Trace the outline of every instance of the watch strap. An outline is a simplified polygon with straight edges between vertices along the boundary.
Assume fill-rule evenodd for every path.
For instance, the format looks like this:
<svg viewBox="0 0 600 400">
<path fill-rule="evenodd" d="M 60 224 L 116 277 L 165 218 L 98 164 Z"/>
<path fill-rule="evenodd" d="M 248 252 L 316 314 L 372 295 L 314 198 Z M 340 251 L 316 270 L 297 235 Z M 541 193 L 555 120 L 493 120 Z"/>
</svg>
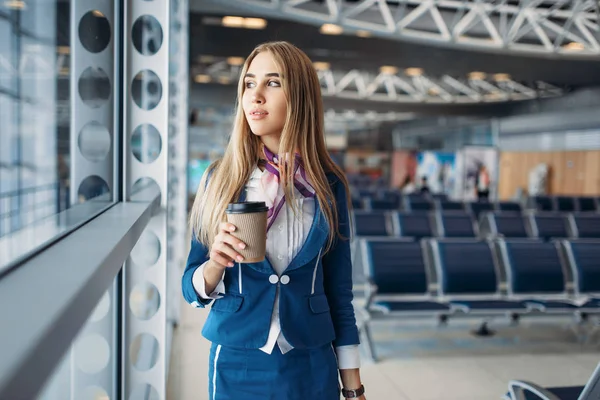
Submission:
<svg viewBox="0 0 600 400">
<path fill-rule="evenodd" d="M 361 385 L 360 388 L 356 389 L 342 389 L 342 393 L 343 397 L 348 398 L 357 398 L 363 395 L 365 391 L 364 386 L 365 385 Z"/>
</svg>

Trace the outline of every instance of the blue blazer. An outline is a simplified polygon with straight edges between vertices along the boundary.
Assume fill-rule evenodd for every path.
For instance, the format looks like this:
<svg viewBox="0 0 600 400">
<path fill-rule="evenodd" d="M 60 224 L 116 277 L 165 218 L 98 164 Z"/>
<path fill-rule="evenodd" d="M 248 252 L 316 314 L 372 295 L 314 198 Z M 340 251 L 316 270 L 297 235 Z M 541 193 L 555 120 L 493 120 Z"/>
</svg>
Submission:
<svg viewBox="0 0 600 400">
<path fill-rule="evenodd" d="M 359 344 L 359 338 L 352 301 L 352 269 L 349 244 L 350 228 L 347 199 L 344 186 L 334 174 L 327 174 L 336 201 L 339 224 L 337 229 L 345 239 L 336 238 L 333 247 L 323 255 L 329 232 L 329 227 L 317 201 L 315 201 L 315 217 L 305 242 L 298 253 L 292 260 L 277 282 L 271 277 L 275 272 L 268 259 L 258 263 L 238 264 L 225 270 L 224 281 L 226 294 L 220 299 L 215 300 L 203 329 L 202 333 L 209 341 L 226 346 L 256 349 L 265 345 L 270 328 L 270 322 L 275 300 L 277 285 L 280 289 L 279 302 L 280 323 L 283 335 L 292 346 L 299 349 L 318 347 L 332 342 L 335 347 Z M 192 281 L 193 272 L 209 258 L 209 250 L 194 238 L 182 279 L 182 288 L 184 299 L 194 307 L 204 307 L 212 301 L 203 299 L 195 292 Z"/>
</svg>

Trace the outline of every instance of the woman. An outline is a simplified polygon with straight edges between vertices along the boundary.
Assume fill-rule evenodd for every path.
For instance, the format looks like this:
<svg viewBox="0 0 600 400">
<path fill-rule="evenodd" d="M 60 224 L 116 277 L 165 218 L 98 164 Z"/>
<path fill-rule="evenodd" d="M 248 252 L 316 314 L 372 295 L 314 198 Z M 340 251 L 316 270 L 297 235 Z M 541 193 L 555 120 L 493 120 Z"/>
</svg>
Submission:
<svg viewBox="0 0 600 400">
<path fill-rule="evenodd" d="M 209 363 L 209 399 L 338 400 L 340 395 L 338 369 L 345 398 L 365 399 L 359 373 L 358 336 L 352 302 L 352 276 L 349 245 L 348 186 L 343 173 L 329 157 L 324 143 L 323 109 L 318 78 L 310 60 L 302 51 L 285 41 L 261 44 L 250 54 L 243 67 L 238 88 L 238 105 L 232 135 L 223 159 L 211 166 L 200 184 L 192 210 L 190 224 L 195 233 L 182 282 L 183 296 L 194 307 L 203 307 L 215 300 L 202 333 L 212 344 Z M 261 263 L 241 264 L 242 256 L 235 250 L 246 246 L 231 234 L 237 227 L 224 222 L 224 211 L 229 202 L 244 201 L 265 201 L 270 208 L 267 238 L 267 258 Z"/>
<path fill-rule="evenodd" d="M 478 170 L 475 180 L 475 190 L 477 198 L 479 202 L 487 201 L 489 200 L 490 186 L 490 179 L 488 171 L 485 165 L 480 164 Z"/>
</svg>

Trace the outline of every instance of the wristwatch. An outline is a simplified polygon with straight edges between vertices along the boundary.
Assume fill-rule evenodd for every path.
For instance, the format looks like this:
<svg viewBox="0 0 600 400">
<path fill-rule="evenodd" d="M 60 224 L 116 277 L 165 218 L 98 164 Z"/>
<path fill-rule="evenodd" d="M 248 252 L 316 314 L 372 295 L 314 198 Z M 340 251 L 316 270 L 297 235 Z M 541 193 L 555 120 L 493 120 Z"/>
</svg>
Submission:
<svg viewBox="0 0 600 400">
<path fill-rule="evenodd" d="M 356 389 L 343 389 L 342 387 L 342 394 L 344 398 L 357 398 L 363 395 L 365 391 L 364 386 L 365 385 L 361 385 L 360 388 Z"/>
</svg>

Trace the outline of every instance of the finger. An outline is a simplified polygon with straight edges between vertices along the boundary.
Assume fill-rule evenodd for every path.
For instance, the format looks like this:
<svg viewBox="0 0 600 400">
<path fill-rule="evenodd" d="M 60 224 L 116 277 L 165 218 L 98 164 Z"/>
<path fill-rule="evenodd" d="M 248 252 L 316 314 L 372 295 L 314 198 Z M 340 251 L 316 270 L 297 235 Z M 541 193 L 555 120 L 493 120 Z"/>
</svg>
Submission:
<svg viewBox="0 0 600 400">
<path fill-rule="evenodd" d="M 232 267 L 234 264 L 231 258 L 230 258 L 225 254 L 218 252 L 220 251 L 213 250 L 210 255 L 210 259 L 214 262 L 224 267 Z"/>
<path fill-rule="evenodd" d="M 222 222 L 219 226 L 219 230 L 222 232 L 233 232 L 236 230 L 236 226 L 230 223 L 226 222 Z"/>
<path fill-rule="evenodd" d="M 226 243 L 230 245 L 232 248 L 237 249 L 244 249 L 246 248 L 246 244 L 242 241 L 236 237 L 230 234 L 223 234 L 221 237 L 221 241 Z"/>
<path fill-rule="evenodd" d="M 224 253 L 236 262 L 240 262 L 244 260 L 243 256 L 236 252 L 228 243 L 224 242 L 218 242 L 216 245 L 216 250 L 222 253 Z"/>
</svg>

